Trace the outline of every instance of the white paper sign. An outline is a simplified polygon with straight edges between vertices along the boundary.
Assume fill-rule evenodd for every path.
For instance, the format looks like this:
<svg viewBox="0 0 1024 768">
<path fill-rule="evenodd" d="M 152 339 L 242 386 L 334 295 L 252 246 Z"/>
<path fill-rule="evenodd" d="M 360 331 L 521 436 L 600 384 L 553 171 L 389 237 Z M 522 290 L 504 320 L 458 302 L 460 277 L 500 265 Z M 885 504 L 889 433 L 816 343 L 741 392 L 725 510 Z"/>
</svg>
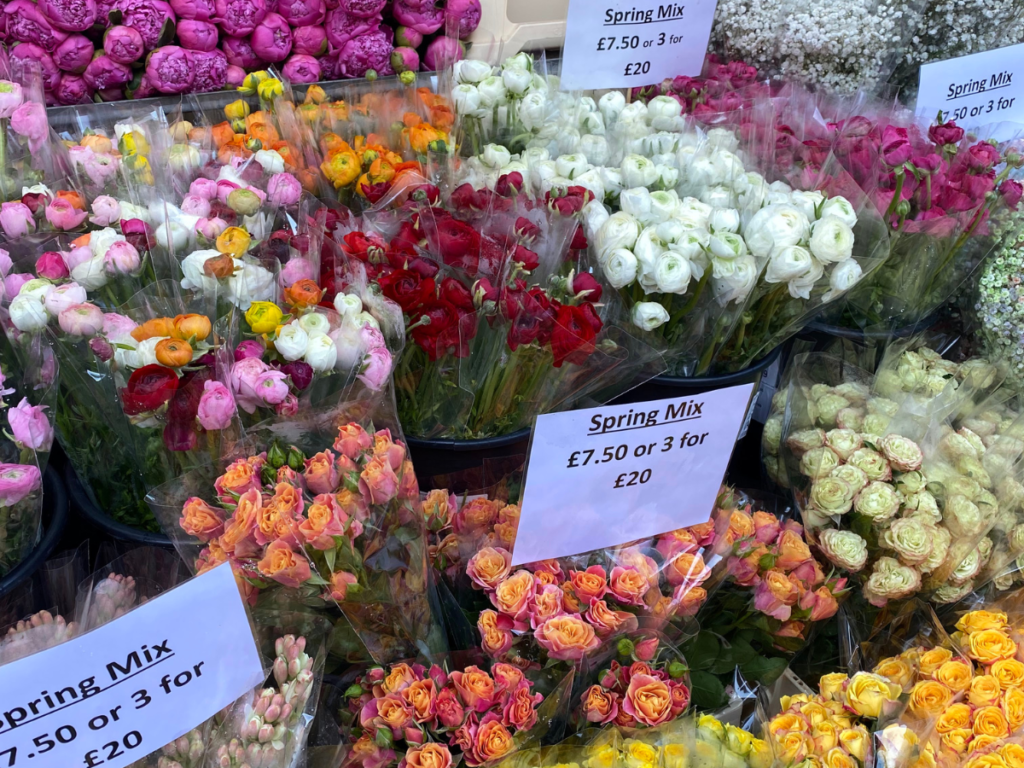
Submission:
<svg viewBox="0 0 1024 768">
<path fill-rule="evenodd" d="M 574 90 L 644 86 L 680 75 L 695 76 L 701 74 L 717 0 L 682 0 L 675 2 L 648 0 L 570 0 L 561 69 L 561 86 L 563 90 Z"/>
<path fill-rule="evenodd" d="M 942 122 L 953 120 L 961 127 L 967 129 L 1008 121 L 1024 123 L 1024 43 L 1003 48 L 923 65 L 921 69 L 916 113 L 923 122 L 931 122 L 940 112 Z M 990 136 L 1001 141 L 1015 138 L 1017 128 L 1007 125 Z"/>
<path fill-rule="evenodd" d="M 79 766 L 117 768 L 136 762 L 197 726 L 265 680 L 260 658 L 230 565 L 226 563 L 154 599 L 122 617 L 72 641 L 0 667 L 0 768 L 73 768 Z"/>
<path fill-rule="evenodd" d="M 751 398 L 753 383 L 688 397 L 581 410 L 538 416 L 534 429 L 520 519 L 512 560 L 513 565 L 572 555 L 626 543 L 708 520 Z"/>
</svg>

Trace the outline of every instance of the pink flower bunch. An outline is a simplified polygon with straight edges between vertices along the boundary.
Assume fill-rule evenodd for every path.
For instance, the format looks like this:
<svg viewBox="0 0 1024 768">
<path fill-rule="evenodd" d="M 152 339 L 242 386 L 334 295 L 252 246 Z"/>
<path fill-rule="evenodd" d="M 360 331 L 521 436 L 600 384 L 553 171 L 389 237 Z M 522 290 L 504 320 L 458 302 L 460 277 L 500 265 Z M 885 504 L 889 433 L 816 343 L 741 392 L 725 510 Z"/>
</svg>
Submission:
<svg viewBox="0 0 1024 768">
<path fill-rule="evenodd" d="M 387 505 L 418 500 L 418 487 L 404 444 L 393 442 L 387 429 L 371 434 L 356 423 L 341 426 L 333 446 L 307 458 L 297 449 L 274 445 L 270 451 L 234 461 L 214 482 L 215 504 L 193 496 L 184 503 L 179 523 L 182 531 L 206 544 L 196 564 L 201 572 L 229 560 L 242 579 L 251 587 L 269 580 L 293 588 L 312 582 L 324 585 L 324 598 L 343 602 L 357 585 L 358 575 L 334 566 L 334 562 L 353 562 L 344 553 L 356 545 L 368 519 L 378 519 Z"/>
<path fill-rule="evenodd" d="M 749 88 L 758 81 L 759 75 L 756 68 L 741 61 L 724 61 L 715 54 L 707 54 L 703 74 L 697 77 L 681 76 L 665 80 L 661 84 L 633 89 L 632 97 L 647 100 L 657 96 L 670 96 L 682 105 L 684 114 L 693 114 L 696 118 L 736 110 L 744 103 L 737 90 Z"/>
<path fill-rule="evenodd" d="M 580 706 L 580 717 L 593 725 L 613 725 L 630 728 L 658 726 L 677 718 L 686 712 L 690 703 L 690 689 L 686 679 L 687 665 L 679 658 L 658 658 L 662 649 L 657 637 L 649 637 L 635 643 L 627 642 L 622 650 L 631 651 L 632 664 L 622 664 L 616 659 L 600 674 L 599 682 L 589 687 L 583 694 Z"/>
<path fill-rule="evenodd" d="M 347 719 L 352 720 L 357 738 L 347 764 L 359 764 L 368 768 L 383 768 L 401 760 L 399 765 L 414 767 L 421 763 L 423 750 L 434 751 L 435 765 L 451 765 L 453 749 L 470 766 L 478 766 L 507 756 L 514 750 L 513 735 L 532 729 L 538 721 L 537 707 L 544 697 L 531 691 L 532 684 L 516 666 L 496 663 L 489 673 L 475 666 L 447 673 L 437 665 L 426 668 L 422 665 L 401 663 L 388 668 L 372 667 L 350 687 Z M 399 759 L 402 741 L 406 750 Z"/>
</svg>

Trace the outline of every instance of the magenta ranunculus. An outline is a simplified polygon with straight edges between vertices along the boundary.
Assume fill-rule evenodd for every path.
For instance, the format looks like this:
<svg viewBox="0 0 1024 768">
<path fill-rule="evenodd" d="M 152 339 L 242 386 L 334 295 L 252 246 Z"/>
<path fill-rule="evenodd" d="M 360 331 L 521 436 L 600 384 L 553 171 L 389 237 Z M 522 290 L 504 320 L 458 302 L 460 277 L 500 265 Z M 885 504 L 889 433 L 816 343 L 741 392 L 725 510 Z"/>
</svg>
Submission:
<svg viewBox="0 0 1024 768">
<path fill-rule="evenodd" d="M 108 55 L 104 54 L 99 56 L 92 60 L 86 69 L 83 76 L 86 82 L 93 88 L 97 90 L 104 90 L 125 85 L 132 81 L 132 71 L 127 65 L 118 62 Z"/>
<path fill-rule="evenodd" d="M 180 45 L 185 48 L 195 51 L 211 51 L 216 49 L 219 38 L 217 27 L 212 23 L 207 21 L 186 19 L 178 22 L 176 31 Z"/>
<path fill-rule="evenodd" d="M 1011 179 L 1007 179 L 1000 184 L 999 188 L 999 192 L 1007 206 L 1012 210 L 1016 210 L 1024 192 L 1024 186 L 1018 181 Z"/>
<path fill-rule="evenodd" d="M 235 349 L 233 355 L 236 362 L 249 358 L 255 358 L 260 359 L 266 350 L 265 346 L 260 342 L 253 339 L 242 341 Z"/>
<path fill-rule="evenodd" d="M 49 418 L 45 414 L 46 406 L 32 406 L 27 399 L 23 398 L 18 405 L 8 410 L 8 421 L 15 440 L 24 446 L 35 451 L 48 452 L 52 445 L 54 434 Z"/>
<path fill-rule="evenodd" d="M 91 60 L 95 51 L 95 47 L 89 39 L 80 34 L 72 34 L 55 49 L 53 59 L 58 68 L 65 72 L 80 74 L 84 71 Z"/>
<path fill-rule="evenodd" d="M 224 37 L 221 42 L 221 48 L 224 52 L 230 65 L 235 66 L 247 71 L 263 69 L 264 63 L 253 51 L 248 39 L 244 37 Z"/>
<path fill-rule="evenodd" d="M 263 20 L 267 13 L 266 0 L 216 0 L 215 5 L 216 14 L 215 18 L 226 35 L 237 37 L 249 35 Z"/>
<path fill-rule="evenodd" d="M 395 45 L 404 47 L 417 48 L 422 44 L 424 38 L 423 34 L 411 28 L 403 26 L 399 26 L 395 31 Z"/>
<path fill-rule="evenodd" d="M 321 78 L 321 69 L 319 61 L 313 56 L 297 53 L 291 56 L 282 68 L 282 74 L 290 83 L 301 84 L 317 83 Z"/>
<path fill-rule="evenodd" d="M 62 255 L 58 252 L 54 251 L 46 251 L 36 260 L 35 267 L 36 274 L 40 277 L 50 280 L 57 280 L 68 277 L 70 273 Z"/>
<path fill-rule="evenodd" d="M 146 50 L 151 50 L 157 46 L 163 34 L 171 28 L 176 20 L 175 14 L 168 3 L 163 0 L 116 0 L 113 8 L 121 14 L 121 24 L 134 28 L 141 34 Z"/>
<path fill-rule="evenodd" d="M 255 28 L 250 37 L 250 43 L 255 54 L 265 61 L 272 63 L 276 63 L 286 60 L 292 48 L 292 33 L 290 25 L 284 17 L 276 13 L 267 13 L 261 23 Z"/>
<path fill-rule="evenodd" d="M 104 314 L 98 307 L 89 303 L 81 303 L 69 307 L 58 314 L 58 322 L 62 330 L 70 335 L 78 337 L 92 337 L 99 333 L 104 327 Z"/>
<path fill-rule="evenodd" d="M 1000 162 L 1000 157 L 999 150 L 994 146 L 987 142 L 979 142 L 969 148 L 966 159 L 969 167 L 974 170 L 981 171 L 987 171 Z"/>
<path fill-rule="evenodd" d="M 50 54 L 42 46 L 32 43 L 22 42 L 15 45 L 10 52 L 10 57 L 12 64 L 16 63 L 24 71 L 31 72 L 37 67 L 42 77 L 44 89 L 54 90 L 60 82 L 61 72 Z"/>
<path fill-rule="evenodd" d="M 198 412 L 198 419 L 202 427 L 207 430 L 219 430 L 224 429 L 230 425 L 236 411 L 234 399 L 228 387 L 218 381 L 205 381 L 204 390 L 199 403 Z"/>
<path fill-rule="evenodd" d="M 391 54 L 391 64 L 396 73 L 401 73 L 407 71 L 418 72 L 420 64 L 419 55 L 413 48 L 405 47 L 396 47 Z"/>
<path fill-rule="evenodd" d="M 908 161 L 913 153 L 913 149 L 909 141 L 907 129 L 887 124 L 883 131 L 880 149 L 883 161 L 890 167 L 900 166 Z"/>
<path fill-rule="evenodd" d="M 243 68 L 230 64 L 228 64 L 226 72 L 226 85 L 235 88 L 242 86 L 247 73 Z"/>
<path fill-rule="evenodd" d="M 23 203 L 17 201 L 0 203 L 0 227 L 9 238 L 16 239 L 35 231 L 35 219 L 31 210 Z M 14 294 L 8 288 L 7 293 L 8 298 L 13 298 Z"/>
<path fill-rule="evenodd" d="M 424 35 L 434 34 L 444 26 L 445 17 L 444 9 L 437 7 L 433 0 L 426 2 L 422 0 L 395 0 L 392 10 L 395 20 L 400 24 L 415 30 Z"/>
<path fill-rule="evenodd" d="M 7 507 L 13 506 L 41 487 L 41 474 L 39 468 L 33 465 L 9 464 L 0 464 L 0 506 Z"/>
<path fill-rule="evenodd" d="M 315 26 L 322 26 L 326 15 L 326 4 L 324 0 L 280 0 L 277 11 L 292 27 Z"/>
<path fill-rule="evenodd" d="M 352 39 L 369 34 L 377 30 L 381 22 L 380 18 L 364 19 L 352 16 L 339 7 L 327 13 L 325 23 L 327 38 L 334 52 L 338 52 Z"/>
<path fill-rule="evenodd" d="M 64 73 L 53 93 L 59 103 L 65 105 L 87 104 L 92 102 L 93 90 L 80 74 Z"/>
<path fill-rule="evenodd" d="M 445 28 L 447 33 L 456 35 L 460 40 L 465 40 L 476 30 L 480 23 L 482 12 L 480 0 L 448 0 L 445 9 Z"/>
<path fill-rule="evenodd" d="M 195 72 L 193 68 L 191 52 L 179 46 L 164 46 L 151 52 L 147 58 L 145 73 L 150 82 L 159 92 L 169 94 L 182 93 L 188 90 L 192 86 L 195 76 Z"/>
<path fill-rule="evenodd" d="M 97 8 L 95 0 L 38 0 L 38 7 L 54 27 L 68 32 L 81 32 L 89 29 L 97 22 Z"/>
<path fill-rule="evenodd" d="M 946 123 L 934 125 L 929 128 L 928 133 L 929 138 L 937 145 L 944 145 L 949 144 L 954 145 L 958 144 L 963 138 L 965 134 L 964 130 L 951 121 Z"/>
<path fill-rule="evenodd" d="M 338 56 L 341 75 L 346 78 L 363 78 L 371 70 L 379 76 L 394 74 L 389 57 L 393 49 L 390 30 L 382 26 L 372 33 L 362 35 L 351 40 L 340 50 Z"/>
<path fill-rule="evenodd" d="M 327 38 L 325 28 L 321 25 L 314 26 L 302 26 L 293 30 L 293 54 L 299 54 L 317 57 L 324 55 L 327 51 Z"/>
<path fill-rule="evenodd" d="M 215 14 L 215 5 L 214 0 L 169 0 L 172 9 L 177 16 L 182 19 L 191 19 L 208 21 L 212 19 Z"/>
<path fill-rule="evenodd" d="M 110 28 L 105 32 L 103 40 L 103 47 L 108 56 L 114 61 L 121 64 L 130 64 L 142 58 L 145 50 L 144 42 L 140 33 L 135 28 L 119 25 Z"/>
<path fill-rule="evenodd" d="M 424 66 L 427 71 L 439 71 L 464 58 L 464 47 L 459 40 L 449 37 L 436 37 L 428 46 L 424 58 Z"/>
<path fill-rule="evenodd" d="M 352 16 L 366 19 L 373 18 L 380 16 L 383 11 L 386 4 L 386 0 L 339 0 L 339 7 Z"/>
<path fill-rule="evenodd" d="M 67 33 L 54 27 L 37 5 L 29 0 L 13 0 L 5 5 L 3 11 L 5 18 L 7 36 L 8 40 L 37 44 L 47 52 L 51 52 L 67 37 Z"/>
<path fill-rule="evenodd" d="M 228 70 L 229 66 L 226 55 L 218 49 L 211 51 L 193 51 L 192 58 L 195 71 L 195 76 L 192 89 L 196 92 L 210 92 L 224 89 L 228 81 Z"/>
<path fill-rule="evenodd" d="M 268 181 L 267 192 L 269 201 L 277 205 L 291 205 L 299 201 L 302 191 L 301 184 L 291 173 L 283 172 L 275 175 Z"/>
</svg>

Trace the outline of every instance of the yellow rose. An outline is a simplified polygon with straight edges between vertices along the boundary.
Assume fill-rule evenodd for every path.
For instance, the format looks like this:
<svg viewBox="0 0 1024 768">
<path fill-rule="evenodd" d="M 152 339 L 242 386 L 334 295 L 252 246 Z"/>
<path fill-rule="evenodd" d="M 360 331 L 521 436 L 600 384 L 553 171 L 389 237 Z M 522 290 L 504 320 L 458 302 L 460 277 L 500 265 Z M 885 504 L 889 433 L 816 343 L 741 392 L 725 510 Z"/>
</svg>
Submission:
<svg viewBox="0 0 1024 768">
<path fill-rule="evenodd" d="M 805 733 L 810 731 L 810 724 L 807 719 L 796 713 L 783 713 L 772 719 L 769 724 L 769 733 L 776 734 L 794 732 L 801 732 Z"/>
<path fill-rule="evenodd" d="M 995 738 L 1003 738 L 1009 735 L 1009 724 L 1006 717 L 998 706 L 986 706 L 974 711 L 973 730 L 976 736 L 987 736 Z"/>
<path fill-rule="evenodd" d="M 1004 691 L 1012 687 L 1016 687 L 1020 688 L 1024 687 L 1024 663 L 1014 659 L 1004 659 L 994 663 L 988 672 L 999 680 L 1000 685 Z"/>
<path fill-rule="evenodd" d="M 970 686 L 973 674 L 971 666 L 962 660 L 954 659 L 941 665 L 935 674 L 935 679 L 942 683 L 955 692 L 959 693 L 967 690 Z"/>
<path fill-rule="evenodd" d="M 830 711 L 820 704 L 816 702 L 810 702 L 800 707 L 800 712 L 803 717 L 807 719 L 812 727 L 819 723 L 823 722 L 829 719 Z"/>
<path fill-rule="evenodd" d="M 814 742 L 808 735 L 797 731 L 793 731 L 781 735 L 775 738 L 776 750 L 776 757 L 786 765 L 795 765 L 814 753 Z"/>
<path fill-rule="evenodd" d="M 933 751 L 930 749 L 931 745 L 929 743 L 919 754 L 917 759 L 911 766 L 911 768 L 936 768 L 937 763 Z"/>
<path fill-rule="evenodd" d="M 875 667 L 874 673 L 887 678 L 892 682 L 904 688 L 910 684 L 914 676 L 912 666 L 902 659 L 894 657 L 883 660 Z"/>
<path fill-rule="evenodd" d="M 936 731 L 941 734 L 950 732 L 954 730 L 969 728 L 971 723 L 971 707 L 963 703 L 957 703 L 950 706 L 940 715 L 936 724 Z"/>
<path fill-rule="evenodd" d="M 1003 695 L 1003 709 L 1012 730 L 1016 731 L 1024 722 L 1024 691 L 1018 688 L 1010 688 Z"/>
<path fill-rule="evenodd" d="M 727 723 L 725 727 L 727 748 L 738 755 L 745 756 L 750 750 L 753 736 L 747 731 Z"/>
<path fill-rule="evenodd" d="M 911 691 L 909 707 L 914 714 L 920 717 L 935 717 L 941 714 L 951 702 L 954 694 L 948 687 L 936 681 L 926 680 L 916 684 Z"/>
<path fill-rule="evenodd" d="M 863 672 L 854 675 L 850 680 L 845 692 L 846 703 L 849 708 L 859 715 L 876 719 L 880 716 L 884 705 L 889 702 L 897 701 L 902 692 L 900 686 L 890 682 L 886 679 L 877 675 Z"/>
<path fill-rule="evenodd" d="M 998 630 L 1007 627 L 1007 615 L 1002 612 L 991 612 L 983 610 L 968 612 L 956 624 L 957 629 L 969 634 L 981 631 L 994 629 Z"/>
<path fill-rule="evenodd" d="M 1012 742 L 1003 745 L 999 750 L 999 753 L 1009 768 L 1024 768 L 1024 745 Z"/>
<path fill-rule="evenodd" d="M 822 676 L 819 681 L 819 689 L 821 696 L 827 700 L 833 700 L 839 698 L 838 694 L 842 692 L 843 686 L 848 678 L 847 674 L 839 673 L 830 673 Z"/>
<path fill-rule="evenodd" d="M 955 729 L 941 735 L 941 740 L 943 745 L 948 749 L 958 754 L 965 754 L 968 742 L 973 738 L 974 734 L 970 729 Z"/>
<path fill-rule="evenodd" d="M 796 694 L 791 696 L 782 696 L 780 699 L 780 704 L 783 711 L 790 709 L 794 704 L 804 704 L 811 701 L 811 696 L 807 694 Z"/>
<path fill-rule="evenodd" d="M 659 756 L 657 748 L 638 740 L 630 739 L 626 739 L 623 744 L 623 752 L 626 764 L 630 768 L 657 768 L 659 761 Z"/>
<path fill-rule="evenodd" d="M 828 768 L 858 768 L 856 761 L 847 753 L 842 749 L 837 747 L 829 750 L 825 756 L 824 765 Z"/>
<path fill-rule="evenodd" d="M 613 744 L 604 744 L 591 750 L 585 762 L 588 768 L 615 768 L 620 756 L 619 751 Z"/>
<path fill-rule="evenodd" d="M 1001 688 L 998 679 L 991 675 L 978 675 L 972 680 L 968 696 L 968 700 L 971 705 L 975 707 L 983 707 L 993 705 L 997 703 L 1001 695 Z"/>
<path fill-rule="evenodd" d="M 244 315 L 253 332 L 260 334 L 273 332 L 278 326 L 283 316 L 282 311 L 272 302 L 258 301 L 252 303 Z"/>
<path fill-rule="evenodd" d="M 969 743 L 967 748 L 968 754 L 974 754 L 979 752 L 986 751 L 991 747 L 1000 743 L 1001 739 L 999 738 L 987 736 L 977 736 Z"/>
<path fill-rule="evenodd" d="M 687 768 L 689 761 L 689 749 L 684 743 L 669 743 L 662 746 L 662 755 L 664 768 Z"/>
<path fill-rule="evenodd" d="M 813 726 L 811 734 L 814 740 L 816 752 L 820 754 L 825 754 L 839 744 L 838 735 L 839 730 L 835 724 L 830 721 L 823 721 Z"/>
<path fill-rule="evenodd" d="M 988 629 L 970 634 L 968 655 L 973 659 L 984 664 L 991 664 L 998 660 L 1011 658 L 1016 655 L 1017 644 L 1006 635 L 1003 631 L 994 629 Z"/>
<path fill-rule="evenodd" d="M 855 727 L 842 730 L 839 734 L 839 743 L 845 750 L 861 762 L 865 762 L 869 746 L 871 742 L 871 738 L 865 727 L 860 725 Z"/>
<path fill-rule="evenodd" d="M 919 663 L 920 673 L 923 675 L 931 676 L 946 662 L 951 660 L 953 654 L 948 649 L 942 648 L 934 648 L 920 655 Z"/>
<path fill-rule="evenodd" d="M 697 728 L 708 733 L 720 741 L 725 741 L 725 730 L 721 722 L 711 715 L 701 715 L 698 719 L 697 724 Z"/>
<path fill-rule="evenodd" d="M 770 746 L 766 741 L 759 739 L 753 739 L 751 745 L 751 749 L 748 755 L 748 762 L 751 768 L 770 768 L 774 759 L 774 755 Z M 1017 766 L 1012 767 L 1017 768 Z"/>
<path fill-rule="evenodd" d="M 973 757 L 965 763 L 964 768 L 1007 768 L 1006 764 L 1000 754 L 996 753 L 987 753 L 989 754 L 979 755 Z"/>
</svg>

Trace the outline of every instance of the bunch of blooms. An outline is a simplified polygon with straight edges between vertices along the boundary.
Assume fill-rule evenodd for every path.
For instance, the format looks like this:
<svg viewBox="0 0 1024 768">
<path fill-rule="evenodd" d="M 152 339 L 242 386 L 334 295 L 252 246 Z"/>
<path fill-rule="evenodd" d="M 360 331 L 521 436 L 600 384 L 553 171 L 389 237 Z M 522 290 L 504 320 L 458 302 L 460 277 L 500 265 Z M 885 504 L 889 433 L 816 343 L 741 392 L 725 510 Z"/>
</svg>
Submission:
<svg viewBox="0 0 1024 768">
<path fill-rule="evenodd" d="M 738 60 L 726 61 L 714 54 L 709 53 L 706 57 L 703 71 L 700 77 L 678 76 L 664 81 L 660 84 L 632 89 L 632 97 L 648 100 L 657 96 L 668 96 L 680 102 L 685 114 L 692 114 L 698 118 L 702 115 L 714 115 L 732 111 L 740 105 L 740 97 L 735 91 L 743 90 L 746 97 L 750 87 L 758 81 L 759 75 L 755 67 Z"/>
<path fill-rule="evenodd" d="M 724 724 L 711 714 L 702 714 L 696 718 L 696 739 L 693 764 L 695 768 L 710 768 L 721 765 L 746 765 L 750 768 L 765 768 L 772 764 L 774 758 L 771 747 L 768 741 L 758 738 L 748 731 L 729 723 Z"/>
<path fill-rule="evenodd" d="M 461 57 L 461 42 L 475 30 L 481 19 L 480 0 L 458 0 L 441 9 L 412 0 L 347 0 L 328 6 L 314 0 L 302 0 L 286 7 L 272 7 L 262 0 L 119 0 L 103 3 L 81 0 L 36 5 L 27 0 L 6 3 L 4 10 L 6 38 L 17 45 L 11 57 L 37 65 L 43 72 L 47 99 L 62 104 L 90 103 L 94 98 L 107 101 L 167 94 L 213 91 L 240 85 L 247 72 L 263 69 L 269 64 L 279 64 L 285 77 L 299 83 L 394 74 L 402 70 L 437 69 Z M 385 11 L 393 23 L 384 24 Z"/>
<path fill-rule="evenodd" d="M 23 196 L 23 189 L 30 188 L 55 175 L 59 166 L 49 143 L 50 134 L 37 71 L 25 71 L 15 62 L 8 62 L 5 57 L 0 62 L 0 159 L 4 172 L 0 178 L 0 225 L 6 233 L 8 227 L 19 229 L 33 225 L 35 208 L 28 212 L 14 204 Z"/>
<path fill-rule="evenodd" d="M 7 664 L 64 642 L 75 637 L 78 632 L 78 626 L 73 622 L 69 623 L 59 614 L 55 616 L 48 611 L 44 610 L 33 614 L 25 619 L 17 621 L 0 639 L 0 665 Z"/>
<path fill-rule="evenodd" d="M 444 574 L 449 582 L 454 582 L 464 570 L 464 560 L 486 547 L 512 551 L 521 512 L 519 505 L 483 495 L 459 503 L 458 496 L 436 488 L 424 496 L 421 507 L 430 542 L 430 562 L 437 572 Z"/>
<path fill-rule="evenodd" d="M 623 638 L 618 641 L 617 650 L 629 664 L 613 659 L 608 668 L 599 673 L 598 681 L 583 692 L 580 703 L 579 721 L 595 725 L 613 724 L 623 728 L 653 728 L 683 716 L 690 704 L 690 690 L 686 663 L 675 653 L 666 648 L 655 634 L 647 637 Z"/>
<path fill-rule="evenodd" d="M 532 684 L 518 667 L 502 663 L 494 664 L 489 673 L 475 666 L 448 673 L 436 664 L 427 669 L 422 665 L 401 663 L 388 668 L 372 667 L 347 690 L 348 708 L 343 715 L 351 724 L 354 742 L 345 765 L 377 766 L 403 765 L 448 768 L 461 758 L 469 767 L 487 764 L 511 755 L 517 748 L 517 743 L 539 723 L 537 706 L 544 700 L 542 694 L 531 692 Z"/>
<path fill-rule="evenodd" d="M 1020 278 L 1024 248 L 1024 211 L 1018 210 L 1004 220 L 992 223 L 992 236 L 998 243 L 996 252 L 986 262 L 981 274 L 974 308 L 979 322 L 982 342 L 986 353 L 1006 363 L 1008 379 L 1019 387 L 1024 385 L 1024 303 L 1021 299 Z"/>
</svg>

